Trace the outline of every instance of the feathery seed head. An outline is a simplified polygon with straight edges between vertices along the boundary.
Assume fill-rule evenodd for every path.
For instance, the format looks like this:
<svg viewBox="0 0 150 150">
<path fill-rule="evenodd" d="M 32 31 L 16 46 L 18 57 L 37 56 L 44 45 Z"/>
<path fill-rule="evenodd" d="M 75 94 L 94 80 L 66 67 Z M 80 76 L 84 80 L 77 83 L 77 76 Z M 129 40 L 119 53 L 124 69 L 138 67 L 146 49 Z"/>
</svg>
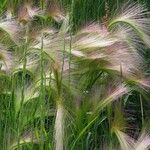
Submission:
<svg viewBox="0 0 150 150">
<path fill-rule="evenodd" d="M 2 71 L 9 72 L 10 70 L 11 68 L 12 70 L 13 64 L 13 57 L 11 52 L 7 50 L 4 46 L 0 45 L 0 55 L 1 69 Z"/>
</svg>

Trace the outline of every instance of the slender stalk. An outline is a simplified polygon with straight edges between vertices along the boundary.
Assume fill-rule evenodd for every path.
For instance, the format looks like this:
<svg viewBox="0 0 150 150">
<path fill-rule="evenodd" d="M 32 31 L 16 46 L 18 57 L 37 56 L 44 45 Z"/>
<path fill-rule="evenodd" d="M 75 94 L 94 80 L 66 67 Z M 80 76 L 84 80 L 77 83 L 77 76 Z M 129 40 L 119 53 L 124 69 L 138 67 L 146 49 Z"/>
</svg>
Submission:
<svg viewBox="0 0 150 150">
<path fill-rule="evenodd" d="M 144 116 L 143 103 L 141 93 L 140 95 L 140 101 L 141 113 L 142 127 L 144 124 Z"/>
<path fill-rule="evenodd" d="M 40 56 L 40 76 L 41 80 L 40 87 L 40 104 L 41 108 L 40 106 L 41 112 L 41 119 L 40 117 L 41 121 L 40 119 L 41 127 L 41 135 L 43 134 L 44 128 L 44 112 L 45 96 L 44 81 L 44 55 L 43 50 L 44 52 L 43 48 L 44 46 L 43 35 L 43 31 L 41 34 L 41 41 Z M 43 11 L 44 8 L 44 4 L 43 0 L 39 1 L 41 2 L 41 7 Z M 43 142 L 41 142 L 40 147 L 41 150 L 43 149 Z M 43 20 L 41 20 L 41 25 L 43 29 L 44 24 Z"/>
<path fill-rule="evenodd" d="M 44 65 L 43 50 L 43 43 L 44 45 L 43 40 L 43 32 L 41 35 L 41 44 L 40 59 L 40 77 L 41 75 L 40 79 L 41 77 L 40 92 L 40 102 L 41 116 L 41 121 L 40 119 L 41 125 L 41 136 L 43 134 L 44 126 L 44 105 L 45 97 L 44 82 Z M 41 142 L 40 147 L 41 150 L 43 149 L 43 145 Z"/>
<path fill-rule="evenodd" d="M 64 145 L 63 141 L 64 135 L 64 111 L 63 104 L 61 96 L 62 88 L 62 80 L 64 64 L 64 60 L 65 44 L 65 32 L 64 35 L 64 39 L 63 56 L 63 62 L 61 70 L 61 73 L 60 82 L 58 77 L 58 72 L 56 72 L 56 76 L 57 75 L 55 79 L 56 79 L 57 83 L 58 91 L 58 98 L 59 96 L 56 106 L 57 104 L 57 109 L 55 121 L 55 150 L 63 150 Z M 70 86 L 70 74 L 71 58 L 71 52 L 72 36 L 72 27 L 73 17 L 72 19 L 73 14 L 72 11 L 73 13 L 74 0 L 72 0 L 72 2 L 70 14 L 70 18 L 69 23 L 71 26 L 69 31 L 70 33 L 70 38 L 69 55 L 69 88 Z"/>
<path fill-rule="evenodd" d="M 26 71 L 26 67 L 27 61 L 26 57 L 28 46 L 28 37 L 29 27 L 29 23 L 27 23 L 26 28 L 26 35 L 25 44 L 23 58 L 23 65 L 22 80 L 22 85 L 21 89 L 22 87 L 21 92 L 21 101 L 19 105 L 18 116 L 18 124 L 17 129 L 18 131 L 17 132 L 18 136 L 17 134 L 18 140 L 18 147 L 20 150 L 20 122 L 22 118 L 20 118 L 20 113 L 21 113 L 24 100 L 24 95 L 25 97 L 24 93 L 25 87 Z"/>
<path fill-rule="evenodd" d="M 70 82 L 71 78 L 70 75 L 71 61 L 71 56 L 72 42 L 72 38 L 73 24 L 73 18 L 74 4 L 74 0 L 72 0 L 71 7 L 70 16 L 69 20 L 70 18 L 69 22 L 70 28 L 69 32 L 70 36 L 69 51 L 69 89 L 70 87 Z"/>
<path fill-rule="evenodd" d="M 64 36 L 63 49 L 63 58 L 62 62 L 63 60 L 61 71 L 60 84 L 60 93 L 62 89 L 62 83 L 63 77 L 63 73 L 65 60 L 65 34 L 64 32 Z"/>
<path fill-rule="evenodd" d="M 119 0 L 116 0 L 117 6 L 117 10 L 119 7 Z"/>
</svg>

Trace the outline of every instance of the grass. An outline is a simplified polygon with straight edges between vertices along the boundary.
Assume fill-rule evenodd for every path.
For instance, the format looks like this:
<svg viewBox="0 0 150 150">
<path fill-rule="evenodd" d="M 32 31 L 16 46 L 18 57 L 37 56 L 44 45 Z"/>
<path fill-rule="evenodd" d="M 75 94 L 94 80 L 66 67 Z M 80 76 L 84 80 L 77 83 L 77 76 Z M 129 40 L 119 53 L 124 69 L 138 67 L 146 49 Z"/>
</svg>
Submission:
<svg viewBox="0 0 150 150">
<path fill-rule="evenodd" d="M 0 26 L 0 97 L 0 142 L 2 150 L 16 150 L 14 149 L 31 150 L 37 149 L 44 150 L 94 150 L 98 149 L 105 150 L 148 150 L 150 146 L 149 122 L 149 93 L 150 83 L 148 66 L 150 39 L 150 20 L 147 1 L 130 2 L 123 6 L 124 1 L 116 0 L 115 2 L 110 0 L 105 1 L 101 0 L 82 0 L 78 1 L 72 0 L 51 1 L 47 3 L 43 0 L 30 2 L 16 0 L 11 2 L 5 1 L 0 2 L 1 17 Z"/>
</svg>

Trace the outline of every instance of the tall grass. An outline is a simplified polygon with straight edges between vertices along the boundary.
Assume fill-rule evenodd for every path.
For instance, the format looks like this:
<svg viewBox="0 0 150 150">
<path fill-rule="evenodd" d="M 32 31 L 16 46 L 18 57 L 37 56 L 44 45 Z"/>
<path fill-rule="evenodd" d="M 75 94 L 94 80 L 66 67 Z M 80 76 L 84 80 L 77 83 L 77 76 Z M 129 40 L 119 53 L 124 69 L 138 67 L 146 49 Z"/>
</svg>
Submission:
<svg viewBox="0 0 150 150">
<path fill-rule="evenodd" d="M 147 69 L 145 54 L 150 45 L 150 34 L 149 30 L 150 26 L 150 18 L 148 9 L 145 5 L 134 2 L 129 2 L 121 7 L 122 1 L 117 0 L 116 2 L 110 0 L 104 1 L 96 0 L 98 1 L 85 0 L 77 1 L 73 0 L 49 1 L 21 1 L 17 0 L 12 2 L 4 1 L 0 1 L 1 5 L 0 36 L 0 108 L 0 142 L 2 150 L 28 149 L 59 150 L 95 149 L 110 150 L 147 150 L 150 148 L 149 121 L 149 95 L 150 81 Z"/>
</svg>

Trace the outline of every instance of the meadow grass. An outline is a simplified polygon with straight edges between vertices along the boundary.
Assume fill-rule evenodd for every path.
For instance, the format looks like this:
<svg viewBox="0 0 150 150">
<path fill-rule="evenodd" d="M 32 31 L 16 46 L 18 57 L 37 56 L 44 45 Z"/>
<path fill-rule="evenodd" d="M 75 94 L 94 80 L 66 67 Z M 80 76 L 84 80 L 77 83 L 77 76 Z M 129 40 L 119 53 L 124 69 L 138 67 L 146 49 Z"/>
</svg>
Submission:
<svg viewBox="0 0 150 150">
<path fill-rule="evenodd" d="M 103 150 L 148 150 L 150 147 L 149 122 L 149 93 L 150 83 L 148 66 L 149 64 L 150 19 L 150 14 L 148 10 L 149 4 L 146 0 L 126 3 L 122 0 L 79 0 L 81 1 L 73 0 L 30 1 L 16 0 L 12 1 L 2 0 L 0 3 L 0 12 L 2 17 L 0 21 L 0 116 L 0 142 L 2 150 L 16 150 L 14 149 L 31 150 L 37 149 L 44 150 L 94 150 L 98 149 Z"/>
</svg>

